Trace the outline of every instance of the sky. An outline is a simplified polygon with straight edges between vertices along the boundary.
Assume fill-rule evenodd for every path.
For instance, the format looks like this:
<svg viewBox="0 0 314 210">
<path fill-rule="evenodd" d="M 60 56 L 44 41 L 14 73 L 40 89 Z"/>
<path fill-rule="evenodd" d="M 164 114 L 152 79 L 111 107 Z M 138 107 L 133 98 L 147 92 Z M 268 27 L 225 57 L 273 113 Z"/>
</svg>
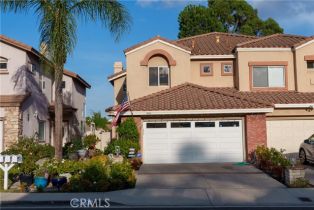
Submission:
<svg viewBox="0 0 314 210">
<path fill-rule="evenodd" d="M 104 110 L 113 104 L 114 99 L 112 85 L 107 81 L 107 77 L 113 73 L 113 62 L 118 61 L 126 62 L 123 50 L 137 43 L 158 35 L 170 39 L 176 39 L 178 34 L 178 16 L 187 4 L 196 4 L 207 5 L 206 1 L 198 0 L 191 1 L 185 0 L 125 0 L 120 2 L 126 7 L 132 18 L 132 24 L 130 30 L 124 34 L 117 43 L 111 33 L 99 23 L 85 22 L 78 21 L 77 36 L 77 43 L 73 53 L 68 58 L 65 68 L 77 73 L 91 84 L 92 88 L 87 91 L 87 114 L 89 115 L 96 111 L 100 111 L 105 114 Z M 284 28 L 284 32 L 290 34 L 296 34 L 309 36 L 314 34 L 314 0 L 248 0 L 249 3 L 258 10 L 259 16 L 263 19 L 270 17 L 274 19 Z M 39 33 L 38 28 L 39 22 L 36 15 L 32 11 L 22 14 L 8 13 L 0 14 L 1 22 L 0 29 L 2 34 L 32 46 L 38 49 L 39 43 Z"/>
</svg>

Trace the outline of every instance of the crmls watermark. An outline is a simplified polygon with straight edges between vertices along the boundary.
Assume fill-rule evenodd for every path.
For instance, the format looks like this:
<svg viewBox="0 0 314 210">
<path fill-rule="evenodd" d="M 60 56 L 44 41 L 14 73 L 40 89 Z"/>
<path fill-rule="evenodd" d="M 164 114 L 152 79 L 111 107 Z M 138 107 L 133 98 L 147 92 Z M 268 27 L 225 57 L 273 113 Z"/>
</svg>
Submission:
<svg viewBox="0 0 314 210">
<path fill-rule="evenodd" d="M 108 208 L 110 207 L 110 202 L 109 204 L 110 199 L 108 198 L 103 198 L 105 199 L 99 198 L 93 198 L 95 199 L 87 198 L 72 198 L 70 202 L 70 206 L 73 208 Z"/>
</svg>

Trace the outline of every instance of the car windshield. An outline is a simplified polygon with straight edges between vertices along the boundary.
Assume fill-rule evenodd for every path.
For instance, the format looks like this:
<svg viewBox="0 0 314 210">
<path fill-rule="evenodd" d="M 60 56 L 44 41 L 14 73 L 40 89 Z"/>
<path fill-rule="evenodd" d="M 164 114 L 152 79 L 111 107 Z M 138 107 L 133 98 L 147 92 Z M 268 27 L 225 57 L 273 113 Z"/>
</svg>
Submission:
<svg viewBox="0 0 314 210">
<path fill-rule="evenodd" d="M 314 133 L 309 139 L 309 141 L 314 141 Z"/>
</svg>

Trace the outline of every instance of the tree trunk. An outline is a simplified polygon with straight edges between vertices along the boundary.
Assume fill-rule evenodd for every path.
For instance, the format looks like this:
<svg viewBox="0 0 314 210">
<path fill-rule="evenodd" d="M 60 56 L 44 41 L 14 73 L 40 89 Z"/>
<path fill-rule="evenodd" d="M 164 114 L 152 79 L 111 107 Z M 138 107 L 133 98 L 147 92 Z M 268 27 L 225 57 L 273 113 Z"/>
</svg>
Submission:
<svg viewBox="0 0 314 210">
<path fill-rule="evenodd" d="M 59 68 L 60 67 L 56 67 L 54 72 L 55 76 L 55 124 L 54 137 L 55 157 L 58 161 L 62 159 L 62 141 L 63 135 L 62 137 L 63 121 L 63 102 L 62 85 L 63 71 L 63 67 Z"/>
</svg>

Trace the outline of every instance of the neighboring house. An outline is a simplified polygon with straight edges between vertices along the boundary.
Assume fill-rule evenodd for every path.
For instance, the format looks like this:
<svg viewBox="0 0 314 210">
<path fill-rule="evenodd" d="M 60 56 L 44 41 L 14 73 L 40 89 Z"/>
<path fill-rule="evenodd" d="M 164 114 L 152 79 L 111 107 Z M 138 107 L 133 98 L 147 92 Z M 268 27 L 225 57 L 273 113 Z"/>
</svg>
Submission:
<svg viewBox="0 0 314 210">
<path fill-rule="evenodd" d="M 41 62 L 41 54 L 32 47 L 4 36 L 0 34 L 0 132 L 0 152 L 4 150 L 17 141 L 20 136 L 36 137 L 40 142 L 53 144 L 54 114 L 54 83 L 53 74 L 47 62 Z M 89 84 L 77 74 L 64 69 L 63 83 L 64 87 L 63 126 L 63 144 L 75 137 L 83 135 L 85 131 L 85 124 L 86 88 L 90 88 Z"/>
<path fill-rule="evenodd" d="M 121 62 L 116 62 L 114 66 L 114 74 L 108 78 L 114 88 L 115 106 L 107 109 L 108 114 L 114 116 L 116 108 L 127 91 L 132 109 L 121 114 L 122 120 L 128 116 L 133 116 L 137 124 L 140 135 L 140 140 L 144 163 L 227 162 L 243 161 L 249 159 L 257 145 L 265 145 L 279 149 L 285 149 L 287 154 L 297 152 L 301 142 L 314 133 L 314 37 L 310 37 L 281 34 L 276 34 L 264 37 L 258 37 L 215 32 L 172 41 L 158 36 L 133 46 L 125 50 L 126 66 L 124 70 Z"/>
</svg>

